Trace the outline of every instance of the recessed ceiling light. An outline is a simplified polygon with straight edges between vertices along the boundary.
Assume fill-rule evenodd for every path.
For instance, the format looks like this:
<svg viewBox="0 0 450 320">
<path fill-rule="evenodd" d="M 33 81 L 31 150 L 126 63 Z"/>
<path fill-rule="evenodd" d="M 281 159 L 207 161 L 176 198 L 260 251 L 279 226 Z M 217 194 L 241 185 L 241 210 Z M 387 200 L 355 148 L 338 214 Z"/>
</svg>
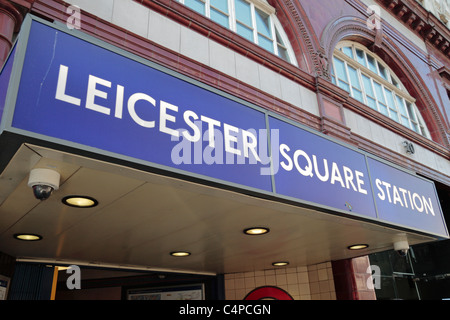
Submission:
<svg viewBox="0 0 450 320">
<path fill-rule="evenodd" d="M 244 233 L 248 235 L 260 235 L 268 233 L 270 230 L 269 228 L 261 227 L 251 227 L 253 228 L 248 228 L 244 230 Z"/>
<path fill-rule="evenodd" d="M 350 250 L 360 250 L 368 248 L 370 246 L 367 244 L 354 244 L 356 245 L 352 245 L 347 248 Z"/>
<path fill-rule="evenodd" d="M 285 261 L 281 261 L 277 262 L 273 262 L 272 265 L 278 267 L 286 266 L 289 265 L 289 262 Z"/>
<path fill-rule="evenodd" d="M 172 252 L 169 254 L 175 257 L 185 257 L 191 255 L 191 253 L 186 251 L 174 251 L 176 252 Z"/>
<path fill-rule="evenodd" d="M 15 238 L 19 240 L 28 241 L 37 241 L 42 239 L 42 236 L 35 234 L 15 234 L 14 237 Z"/>
<path fill-rule="evenodd" d="M 86 196 L 70 195 L 72 196 L 67 196 L 62 199 L 62 202 L 67 205 L 72 207 L 85 208 L 89 208 L 94 207 L 98 204 L 97 200 L 91 197 Z"/>
</svg>

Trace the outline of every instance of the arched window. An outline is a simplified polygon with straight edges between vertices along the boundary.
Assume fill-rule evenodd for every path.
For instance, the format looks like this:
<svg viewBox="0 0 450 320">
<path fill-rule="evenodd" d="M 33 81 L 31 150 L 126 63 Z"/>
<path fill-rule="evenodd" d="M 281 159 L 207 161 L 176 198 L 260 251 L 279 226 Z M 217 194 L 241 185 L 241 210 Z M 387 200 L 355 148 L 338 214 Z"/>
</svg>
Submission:
<svg viewBox="0 0 450 320">
<path fill-rule="evenodd" d="M 292 49 L 289 44 L 288 40 L 278 20 L 275 15 L 275 9 L 263 0 L 177 0 L 180 2 L 199 13 L 211 19 L 217 23 L 237 33 L 248 40 L 253 42 L 270 52 L 280 57 L 286 61 L 296 65 Z"/>
<path fill-rule="evenodd" d="M 394 73 L 378 56 L 371 52 L 364 46 L 357 43 L 347 41 L 343 41 L 337 45 L 333 58 L 332 79 L 334 84 L 349 92 L 352 97 L 385 115 L 403 125 L 428 138 L 431 138 L 429 132 L 422 117 L 415 104 L 415 100 L 408 92 Z"/>
</svg>

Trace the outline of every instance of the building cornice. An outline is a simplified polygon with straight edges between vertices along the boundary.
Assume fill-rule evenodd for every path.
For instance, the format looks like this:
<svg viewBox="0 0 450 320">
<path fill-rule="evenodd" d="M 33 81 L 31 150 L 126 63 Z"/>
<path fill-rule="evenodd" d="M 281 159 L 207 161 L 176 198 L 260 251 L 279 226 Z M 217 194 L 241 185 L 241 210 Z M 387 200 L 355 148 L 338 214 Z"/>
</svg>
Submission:
<svg viewBox="0 0 450 320">
<path fill-rule="evenodd" d="M 393 15 L 395 16 L 413 31 L 432 46 L 442 53 L 448 58 L 450 58 L 450 30 L 435 15 L 428 11 L 415 0 L 375 0 Z"/>
<path fill-rule="evenodd" d="M 437 70 L 440 76 L 443 78 L 448 79 L 446 80 L 450 81 L 450 69 L 448 67 L 444 66 L 442 67 Z"/>
</svg>

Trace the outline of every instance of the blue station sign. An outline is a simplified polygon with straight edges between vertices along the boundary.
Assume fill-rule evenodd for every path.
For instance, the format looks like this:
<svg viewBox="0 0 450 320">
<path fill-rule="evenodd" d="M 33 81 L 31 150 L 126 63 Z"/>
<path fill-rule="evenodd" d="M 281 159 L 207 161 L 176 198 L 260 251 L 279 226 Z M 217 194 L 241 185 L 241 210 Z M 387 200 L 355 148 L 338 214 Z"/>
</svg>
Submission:
<svg viewBox="0 0 450 320">
<path fill-rule="evenodd" d="M 449 237 L 433 183 L 325 136 L 249 103 L 83 34 L 33 18 L 26 21 L 15 51 L 0 80 L 0 87 L 13 64 L 11 79 L 2 117 L 2 130 L 121 159 L 245 189 L 346 215 L 444 237 Z"/>
</svg>

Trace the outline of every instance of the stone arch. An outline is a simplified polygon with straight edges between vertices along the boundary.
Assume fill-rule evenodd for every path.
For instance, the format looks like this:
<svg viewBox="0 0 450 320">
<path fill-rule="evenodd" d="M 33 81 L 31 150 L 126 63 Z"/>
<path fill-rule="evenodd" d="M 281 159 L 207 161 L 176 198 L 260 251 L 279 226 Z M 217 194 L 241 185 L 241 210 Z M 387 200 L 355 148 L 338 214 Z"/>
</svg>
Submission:
<svg viewBox="0 0 450 320">
<path fill-rule="evenodd" d="M 278 18 L 283 27 L 285 32 L 289 38 L 291 45 L 293 48 L 300 68 L 312 75 L 322 77 L 328 77 L 326 66 L 325 68 L 322 60 L 323 54 L 319 47 L 319 42 L 313 31 L 306 14 L 298 1 L 286 0 L 267 0 L 276 10 Z"/>
</svg>

